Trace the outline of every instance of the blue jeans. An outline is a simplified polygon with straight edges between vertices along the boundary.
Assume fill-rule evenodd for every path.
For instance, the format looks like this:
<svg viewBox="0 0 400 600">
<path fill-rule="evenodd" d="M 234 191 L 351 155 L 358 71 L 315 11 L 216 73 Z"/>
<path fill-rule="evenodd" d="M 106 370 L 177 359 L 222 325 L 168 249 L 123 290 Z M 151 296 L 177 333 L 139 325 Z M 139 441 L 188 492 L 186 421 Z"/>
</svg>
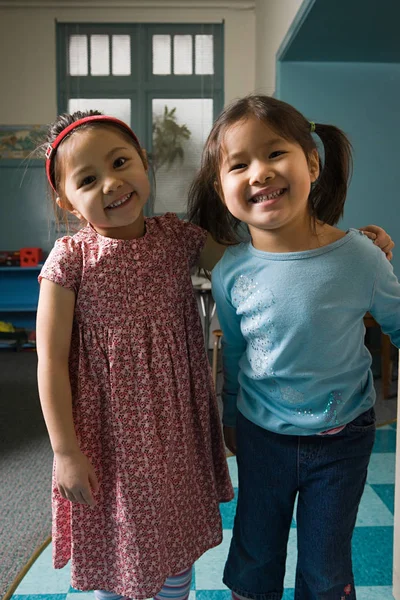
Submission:
<svg viewBox="0 0 400 600">
<path fill-rule="evenodd" d="M 373 407 L 346 426 L 340 433 L 330 436 L 291 436 L 272 433 L 252 423 L 239 413 L 237 424 L 237 457 L 239 481 L 238 501 L 231 545 L 224 573 L 224 583 L 233 591 L 248 598 L 259 600 L 282 600 L 288 540 L 295 500 L 298 493 L 297 522 L 298 557 L 294 600 L 356 600 L 351 555 L 351 541 L 360 500 L 364 489 L 370 457 L 375 437 L 375 414 Z"/>
</svg>

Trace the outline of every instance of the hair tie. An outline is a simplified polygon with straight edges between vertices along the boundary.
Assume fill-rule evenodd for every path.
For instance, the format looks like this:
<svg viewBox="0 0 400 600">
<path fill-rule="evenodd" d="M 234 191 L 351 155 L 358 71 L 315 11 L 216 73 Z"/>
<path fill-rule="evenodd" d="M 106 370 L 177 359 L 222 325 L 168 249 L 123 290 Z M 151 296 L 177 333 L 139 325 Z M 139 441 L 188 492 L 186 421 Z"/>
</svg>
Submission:
<svg viewBox="0 0 400 600">
<path fill-rule="evenodd" d="M 316 131 L 316 126 L 315 122 L 311 121 L 310 122 L 310 132 L 313 133 Z"/>
</svg>

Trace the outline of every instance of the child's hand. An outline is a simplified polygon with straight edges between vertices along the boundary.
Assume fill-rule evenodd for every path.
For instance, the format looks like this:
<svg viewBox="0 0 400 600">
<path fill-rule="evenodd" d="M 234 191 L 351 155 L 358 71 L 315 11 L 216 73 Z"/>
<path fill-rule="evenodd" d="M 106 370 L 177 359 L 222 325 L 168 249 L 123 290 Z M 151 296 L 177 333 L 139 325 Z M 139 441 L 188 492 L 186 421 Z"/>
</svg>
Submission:
<svg viewBox="0 0 400 600">
<path fill-rule="evenodd" d="M 78 451 L 71 454 L 66 454 L 62 455 L 56 454 L 56 479 L 59 491 L 62 497 L 72 502 L 83 504 L 90 506 L 95 506 L 95 500 L 92 494 L 97 492 L 99 488 L 98 481 L 94 470 L 88 458 L 82 452 Z"/>
<path fill-rule="evenodd" d="M 374 241 L 375 245 L 377 245 L 385 254 L 389 261 L 393 258 L 392 250 L 395 245 L 388 233 L 383 229 L 375 225 L 370 225 L 359 229 L 366 235 Z"/>
<path fill-rule="evenodd" d="M 236 428 L 233 427 L 223 426 L 223 433 L 226 447 L 235 455 L 236 455 Z"/>
</svg>

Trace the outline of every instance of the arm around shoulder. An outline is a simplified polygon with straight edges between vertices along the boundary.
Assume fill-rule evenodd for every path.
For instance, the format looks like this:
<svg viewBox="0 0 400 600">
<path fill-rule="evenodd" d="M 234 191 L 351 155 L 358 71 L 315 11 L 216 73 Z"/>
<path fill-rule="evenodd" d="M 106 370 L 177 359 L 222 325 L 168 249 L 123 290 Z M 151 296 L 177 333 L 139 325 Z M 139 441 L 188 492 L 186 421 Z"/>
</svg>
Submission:
<svg viewBox="0 0 400 600">
<path fill-rule="evenodd" d="M 208 271 L 212 271 L 212 270 L 222 257 L 227 247 L 218 243 L 214 240 L 210 234 L 208 234 L 203 248 L 201 252 L 198 265 L 199 267 Z"/>
<path fill-rule="evenodd" d="M 228 296 L 221 272 L 220 264 L 214 271 L 212 277 L 212 289 L 217 308 L 217 313 L 220 325 L 223 333 L 222 342 L 223 350 L 222 354 L 223 360 L 223 388 L 221 396 L 223 403 L 223 425 L 229 427 L 235 427 L 237 414 L 237 397 L 239 390 L 239 383 L 238 378 L 239 370 L 239 362 L 241 358 L 246 350 L 246 342 L 242 334 L 240 324 L 240 319 Z M 234 445 L 233 438 L 228 446 L 231 451 L 236 452 L 233 448 Z"/>
<path fill-rule="evenodd" d="M 375 245 L 376 245 L 385 253 L 387 260 L 392 260 L 393 256 L 393 252 L 392 251 L 395 245 L 392 239 L 388 233 L 382 228 L 378 226 L 374 225 L 369 225 L 360 229 L 365 235 L 374 241 Z"/>
</svg>

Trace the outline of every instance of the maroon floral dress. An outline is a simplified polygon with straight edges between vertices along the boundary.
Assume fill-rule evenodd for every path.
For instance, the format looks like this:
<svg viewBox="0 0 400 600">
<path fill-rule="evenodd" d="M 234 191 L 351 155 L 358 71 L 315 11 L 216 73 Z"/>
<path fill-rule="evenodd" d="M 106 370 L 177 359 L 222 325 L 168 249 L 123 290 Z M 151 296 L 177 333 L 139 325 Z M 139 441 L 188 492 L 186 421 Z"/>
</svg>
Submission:
<svg viewBox="0 0 400 600">
<path fill-rule="evenodd" d="M 201 325 L 189 271 L 198 260 L 206 235 L 204 231 L 169 214 L 146 219 L 146 233 L 141 239 L 121 240 L 101 237 L 89 225 L 73 236 L 58 239 L 39 276 L 75 291 L 76 301 L 70 357 L 70 373 L 75 428 L 82 451 L 90 458 L 100 482 L 96 508 L 71 503 L 60 496 L 53 475 L 53 556 L 55 568 L 62 568 L 71 559 L 72 585 L 79 590 L 103 589 L 138 599 L 151 597 L 159 591 L 166 578 L 188 567 L 206 550 L 219 544 L 223 538 L 218 502 L 229 501 L 233 495 L 227 468 L 218 412 L 208 360 L 205 353 Z"/>
</svg>

